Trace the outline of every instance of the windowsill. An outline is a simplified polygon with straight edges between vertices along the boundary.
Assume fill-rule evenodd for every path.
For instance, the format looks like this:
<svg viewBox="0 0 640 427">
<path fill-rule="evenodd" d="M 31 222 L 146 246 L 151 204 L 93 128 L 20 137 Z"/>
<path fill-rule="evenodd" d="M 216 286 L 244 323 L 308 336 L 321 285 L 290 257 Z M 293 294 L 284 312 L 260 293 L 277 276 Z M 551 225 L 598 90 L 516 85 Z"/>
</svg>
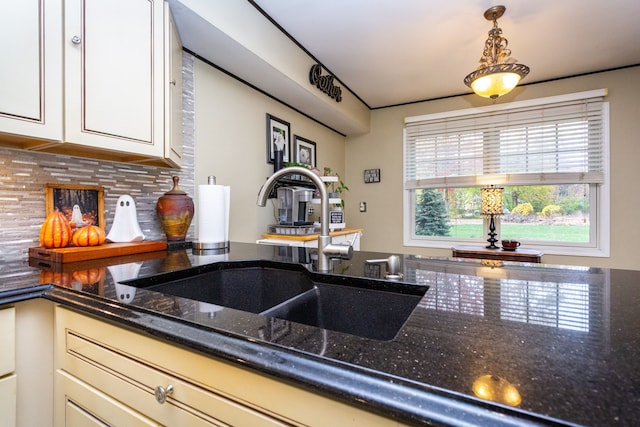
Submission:
<svg viewBox="0 0 640 427">
<path fill-rule="evenodd" d="M 529 244 L 522 242 L 521 248 L 526 249 L 530 249 L 540 251 L 547 255 L 577 256 L 578 257 L 610 257 L 609 250 L 604 250 L 599 248 L 579 247 L 575 246 L 569 247 L 564 247 L 553 245 L 543 245 Z M 474 246 L 486 244 L 487 242 L 483 240 L 429 240 L 431 241 L 405 239 L 403 246 L 407 247 L 445 249 L 449 250 L 455 246 L 461 246 L 472 245 Z"/>
</svg>

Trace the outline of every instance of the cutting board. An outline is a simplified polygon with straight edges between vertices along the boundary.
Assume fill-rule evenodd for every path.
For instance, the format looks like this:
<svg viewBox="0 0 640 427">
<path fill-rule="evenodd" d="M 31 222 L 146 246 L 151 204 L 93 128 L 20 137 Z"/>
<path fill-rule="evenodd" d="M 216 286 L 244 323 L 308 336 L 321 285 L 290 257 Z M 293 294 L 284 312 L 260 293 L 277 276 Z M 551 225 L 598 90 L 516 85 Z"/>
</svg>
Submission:
<svg viewBox="0 0 640 427">
<path fill-rule="evenodd" d="M 52 249 L 47 249 L 43 247 L 39 247 L 29 248 L 29 257 L 47 261 L 53 263 L 62 263 L 83 261 L 95 259 L 128 255 L 150 252 L 167 250 L 167 241 L 143 241 L 141 242 L 117 243 L 109 243 L 98 246 L 88 247 L 71 247 Z"/>
</svg>

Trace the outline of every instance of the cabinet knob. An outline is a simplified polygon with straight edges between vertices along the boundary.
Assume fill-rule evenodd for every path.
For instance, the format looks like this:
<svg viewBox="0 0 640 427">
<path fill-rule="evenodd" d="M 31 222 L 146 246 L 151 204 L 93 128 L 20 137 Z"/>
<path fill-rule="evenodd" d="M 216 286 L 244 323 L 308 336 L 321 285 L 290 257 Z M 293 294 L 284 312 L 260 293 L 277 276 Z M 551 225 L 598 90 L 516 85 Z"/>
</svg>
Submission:
<svg viewBox="0 0 640 427">
<path fill-rule="evenodd" d="M 81 39 L 80 37 L 76 35 L 71 38 L 71 41 L 72 43 L 77 45 L 81 43 Z"/>
<path fill-rule="evenodd" d="M 171 384 L 170 384 L 165 387 L 159 386 L 158 385 L 155 389 L 155 397 L 157 402 L 163 405 L 166 401 L 167 396 L 171 394 L 172 393 L 174 388 Z"/>
</svg>

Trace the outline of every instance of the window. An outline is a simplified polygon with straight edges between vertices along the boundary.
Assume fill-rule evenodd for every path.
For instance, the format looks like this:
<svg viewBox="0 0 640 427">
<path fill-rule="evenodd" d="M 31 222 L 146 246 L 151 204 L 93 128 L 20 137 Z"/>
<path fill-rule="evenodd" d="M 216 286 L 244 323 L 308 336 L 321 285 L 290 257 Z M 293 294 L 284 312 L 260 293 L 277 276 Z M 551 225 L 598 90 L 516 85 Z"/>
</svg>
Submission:
<svg viewBox="0 0 640 427">
<path fill-rule="evenodd" d="M 606 89 L 562 96 L 446 113 L 406 118 L 404 134 L 405 246 L 449 247 L 456 243 L 483 243 L 486 239 L 487 220 L 480 216 L 480 188 L 490 184 L 504 187 L 503 215 L 496 219 L 501 237 L 520 240 L 547 253 L 593 256 L 608 256 L 608 103 L 603 101 Z"/>
</svg>

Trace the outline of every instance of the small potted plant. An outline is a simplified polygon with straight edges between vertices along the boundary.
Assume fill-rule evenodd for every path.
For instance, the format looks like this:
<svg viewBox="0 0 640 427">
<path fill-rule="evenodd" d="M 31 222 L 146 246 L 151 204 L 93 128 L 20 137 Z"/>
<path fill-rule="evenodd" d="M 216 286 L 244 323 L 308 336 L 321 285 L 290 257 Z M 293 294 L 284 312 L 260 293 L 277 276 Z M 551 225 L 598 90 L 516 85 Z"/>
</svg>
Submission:
<svg viewBox="0 0 640 427">
<path fill-rule="evenodd" d="M 329 167 L 324 167 L 323 177 L 333 177 L 330 179 L 326 180 L 326 183 L 329 194 L 329 199 L 340 199 L 340 203 L 334 203 L 330 209 L 330 228 L 345 228 L 344 213 L 343 209 L 344 207 L 344 199 L 342 199 L 342 193 L 350 190 L 341 178 L 338 173 L 332 173 L 332 169 Z"/>
<path fill-rule="evenodd" d="M 342 180 L 338 173 L 332 173 L 332 169 L 329 167 L 324 167 L 324 172 L 323 176 L 328 177 L 332 176 L 337 178 L 336 180 L 332 180 L 326 182 L 329 193 L 329 198 L 341 198 L 341 196 L 344 191 L 349 191 L 349 189 L 345 183 Z M 344 200 L 341 200 L 340 206 L 343 208 L 344 206 Z"/>
</svg>

